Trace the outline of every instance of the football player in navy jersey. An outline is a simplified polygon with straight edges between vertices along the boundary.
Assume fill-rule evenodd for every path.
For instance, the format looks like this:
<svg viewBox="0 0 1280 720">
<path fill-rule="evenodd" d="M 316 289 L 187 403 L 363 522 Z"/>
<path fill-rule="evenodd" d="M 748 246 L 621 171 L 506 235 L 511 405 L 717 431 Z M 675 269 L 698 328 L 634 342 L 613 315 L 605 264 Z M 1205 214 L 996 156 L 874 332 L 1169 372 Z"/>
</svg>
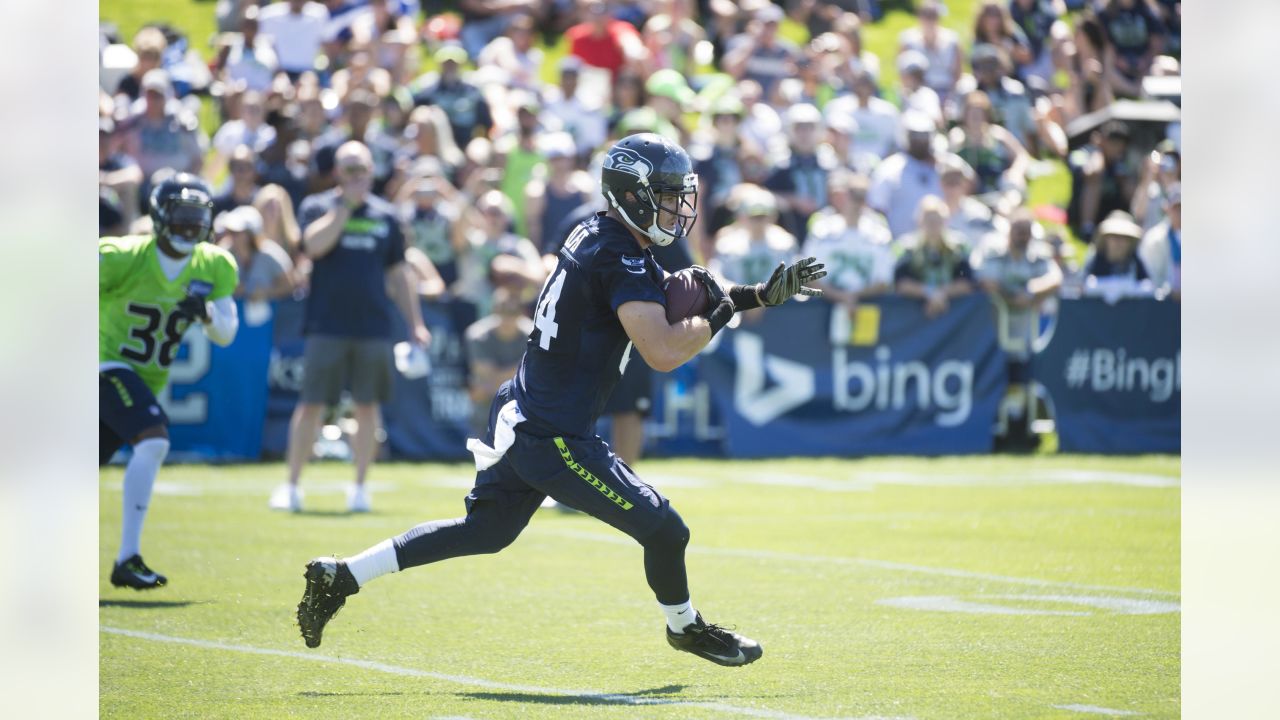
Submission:
<svg viewBox="0 0 1280 720">
<path fill-rule="evenodd" d="M 767 282 L 722 288 L 704 268 L 693 267 L 712 299 L 707 315 L 668 324 L 665 313 L 664 272 L 652 255 L 654 246 L 666 246 L 686 236 L 696 220 L 698 182 L 686 151 L 659 135 L 644 133 L 623 138 L 610 149 L 602 166 L 602 191 L 609 208 L 576 225 L 560 249 L 557 268 L 549 275 L 535 305 L 534 326 L 516 376 L 501 387 L 492 401 L 486 438 L 468 440 L 477 468 L 476 485 L 467 497 L 465 517 L 422 524 L 344 560 L 321 556 L 307 563 L 305 591 L 296 616 L 307 647 L 319 647 L 325 625 L 352 594 L 380 575 L 455 557 L 498 552 L 515 540 L 546 496 L 593 516 L 631 536 L 644 548 L 644 568 L 648 582 L 667 618 L 666 636 L 671 646 L 725 666 L 746 665 L 762 656 L 760 643 L 704 620 L 691 604 L 684 558 L 690 532 L 666 498 L 646 484 L 595 433 L 595 422 L 627 362 L 643 361 L 661 373 L 674 369 L 701 351 L 737 311 L 778 305 L 798 294 L 817 296 L 821 292 L 804 285 L 826 275 L 822 264 L 809 257 L 787 267 L 781 263 Z"/>
</svg>

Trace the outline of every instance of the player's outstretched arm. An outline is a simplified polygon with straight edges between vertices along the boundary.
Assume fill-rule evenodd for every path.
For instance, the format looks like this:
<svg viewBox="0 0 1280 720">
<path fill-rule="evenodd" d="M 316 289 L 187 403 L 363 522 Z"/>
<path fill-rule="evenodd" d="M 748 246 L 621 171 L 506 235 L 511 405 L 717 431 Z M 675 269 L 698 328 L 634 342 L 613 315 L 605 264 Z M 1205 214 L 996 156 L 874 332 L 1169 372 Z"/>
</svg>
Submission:
<svg viewBox="0 0 1280 720">
<path fill-rule="evenodd" d="M 689 360 L 705 347 L 712 337 L 711 322 L 701 317 L 691 317 L 674 324 L 668 324 L 664 307 L 659 303 L 643 301 L 629 301 L 617 307 L 617 315 L 634 346 L 648 365 L 659 372 L 670 372 Z"/>
<path fill-rule="evenodd" d="M 736 309 L 740 311 L 761 307 L 771 307 L 780 305 L 796 295 L 819 297 L 823 294 L 821 289 L 806 285 L 826 276 L 825 265 L 813 257 L 806 257 L 789 266 L 784 263 L 780 263 L 767 281 L 753 285 L 734 285 L 728 290 L 728 295 Z"/>
</svg>

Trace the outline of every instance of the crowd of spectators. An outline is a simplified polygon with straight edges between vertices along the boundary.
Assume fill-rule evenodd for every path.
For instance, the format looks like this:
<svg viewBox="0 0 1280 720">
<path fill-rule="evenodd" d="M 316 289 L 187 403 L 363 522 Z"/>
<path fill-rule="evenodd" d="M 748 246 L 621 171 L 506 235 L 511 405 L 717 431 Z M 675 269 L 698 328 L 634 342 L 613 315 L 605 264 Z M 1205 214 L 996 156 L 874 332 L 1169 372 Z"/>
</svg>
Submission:
<svg viewBox="0 0 1280 720">
<path fill-rule="evenodd" d="M 944 2 L 786 0 L 461 0 L 450 15 L 428 0 L 220 0 L 212 60 L 200 60 L 187 37 L 165 25 L 143 27 L 132 39 L 103 36 L 101 56 L 118 70 L 100 96 L 100 233 L 146 232 L 148 189 L 167 172 L 200 172 L 214 184 L 218 214 L 217 239 L 241 259 L 243 297 L 259 300 L 308 293 L 315 268 L 300 239 L 313 217 L 302 211 L 340 183 L 334 156 L 344 143 L 360 142 L 372 159 L 371 193 L 387 201 L 400 218 L 413 287 L 425 297 L 462 297 L 500 318 L 467 335 L 474 343 L 493 342 L 518 327 L 510 313 L 534 299 L 565 231 L 564 220 L 599 208 L 599 155 L 616 139 L 641 130 L 662 133 L 689 149 L 701 179 L 699 218 L 687 247 L 695 260 L 741 282 L 761 281 L 778 261 L 814 253 L 829 265 L 826 300 L 852 309 L 862 297 L 890 292 L 920 299 L 930 316 L 943 312 L 956 294 L 987 290 L 1022 318 L 1060 292 L 1180 297 L 1180 135 L 1174 122 L 1156 147 L 1141 145 L 1131 123 L 1107 121 L 1075 141 L 1066 134 L 1071 121 L 1107 109 L 1116 99 L 1143 99 L 1145 77 L 1180 74 L 1179 0 L 981 0 L 972 28 L 948 29 Z M 1028 184 L 1057 160 L 1071 172 L 1071 199 L 1066 209 L 1028 207 Z M 894 7 L 914 13 L 891 58 L 869 53 L 863 37 Z M 216 125 L 201 125 L 200 96 L 211 98 Z M 1082 257 L 1065 237 L 1064 224 L 1088 246 Z M 897 83 L 886 82 L 885 67 L 897 68 Z M 568 55 L 547 60 L 557 43 Z"/>
</svg>

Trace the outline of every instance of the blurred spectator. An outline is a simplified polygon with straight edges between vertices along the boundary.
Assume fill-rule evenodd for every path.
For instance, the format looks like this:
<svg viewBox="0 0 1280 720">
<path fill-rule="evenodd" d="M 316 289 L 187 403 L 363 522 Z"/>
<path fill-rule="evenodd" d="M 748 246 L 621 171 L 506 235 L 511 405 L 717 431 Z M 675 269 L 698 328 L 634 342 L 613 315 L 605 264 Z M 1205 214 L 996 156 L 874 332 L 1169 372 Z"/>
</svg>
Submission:
<svg viewBox="0 0 1280 720">
<path fill-rule="evenodd" d="M 311 146 L 309 141 L 298 138 L 298 128 L 293 119 L 281 123 L 277 133 L 276 141 L 266 148 L 260 157 L 261 163 L 259 178 L 263 184 L 274 184 L 283 188 L 294 207 L 300 205 L 308 190 L 308 186 L 311 158 Z"/>
<path fill-rule="evenodd" d="M 1144 163 L 1142 173 L 1138 180 L 1131 204 L 1131 213 L 1141 224 L 1145 231 L 1163 220 L 1167 189 L 1181 180 L 1181 159 L 1173 141 L 1165 140 L 1158 144 Z"/>
<path fill-rule="evenodd" d="M 744 144 L 750 144 L 750 149 L 763 153 L 771 153 L 776 149 L 786 148 L 780 137 L 783 131 L 782 117 L 765 101 L 760 84 L 752 80 L 743 80 L 737 84 L 738 95 L 744 106 L 743 121 L 740 128 L 740 137 Z M 777 148 L 780 143 L 783 148 Z"/>
<path fill-rule="evenodd" d="M 1155 0 L 1154 9 L 1165 31 L 1163 52 L 1180 60 L 1181 52 L 1180 22 L 1181 18 L 1181 0 Z"/>
<path fill-rule="evenodd" d="M 169 168 L 179 172 L 199 173 L 203 164 L 204 147 L 207 140 L 200 132 L 197 117 L 172 99 L 172 89 L 167 72 L 160 69 L 153 69 L 144 76 L 141 84 L 144 98 L 141 111 L 129 119 L 123 132 L 124 152 L 136 160 L 146 179 L 162 168 Z M 150 191 L 148 186 L 141 189 L 144 196 Z"/>
<path fill-rule="evenodd" d="M 1167 189 L 1164 199 L 1166 218 L 1146 232 L 1139 248 L 1139 256 L 1156 289 L 1169 292 L 1173 299 L 1180 300 L 1181 260 L 1181 192 L 1179 183 L 1174 183 Z"/>
<path fill-rule="evenodd" d="M 417 33 L 413 19 L 403 12 L 400 2 L 392 0 L 369 0 L 366 6 L 353 20 L 351 26 L 353 48 L 362 48 L 368 53 L 370 66 L 385 72 L 391 84 L 400 85 L 405 81 L 408 72 L 407 61 L 410 55 L 409 49 L 416 46 Z M 385 96 L 388 92 L 377 92 L 380 97 Z"/>
<path fill-rule="evenodd" d="M 474 207 L 464 208 L 457 231 L 461 233 L 459 264 L 459 278 L 455 285 L 455 294 L 475 304 L 482 315 L 487 314 L 491 306 L 493 288 L 506 285 L 522 299 L 536 292 L 546 275 L 541 255 L 529 240 L 511 232 L 513 210 L 509 200 L 500 190 L 488 190 L 478 198 Z"/>
<path fill-rule="evenodd" d="M 602 107 L 585 103 L 579 94 L 579 79 L 583 62 L 575 56 L 566 56 L 560 66 L 560 83 L 558 87 L 548 87 L 544 92 L 544 111 L 548 117 L 559 121 L 561 129 L 568 133 L 575 142 L 577 159 L 581 161 L 590 157 L 591 153 L 604 144 L 608 135 L 608 120 Z M 637 87 L 638 81 L 637 77 L 631 84 L 634 91 L 642 95 L 643 91 Z M 621 78 L 615 88 L 615 97 L 623 82 Z M 632 107 L 638 107 L 642 102 L 637 99 Z"/>
<path fill-rule="evenodd" d="M 983 44 L 974 47 L 971 60 L 974 75 L 964 77 L 958 84 L 950 106 L 953 119 L 961 123 L 965 98 L 975 90 L 982 90 L 987 96 L 992 109 L 991 121 L 1006 128 L 1024 148 L 1035 142 L 1037 130 L 1032 110 L 1032 103 L 1023 84 L 1009 76 L 1010 67 L 1007 55 L 1000 49 L 991 45 Z"/>
<path fill-rule="evenodd" d="M 984 251 L 994 238 L 1006 236 L 1008 231 L 1007 221 L 972 195 L 976 178 L 973 169 L 961 158 L 952 156 L 943 163 L 941 178 L 943 198 L 949 212 L 948 227 L 963 236 L 966 245 L 978 252 Z"/>
<path fill-rule="evenodd" d="M 518 296 L 505 287 L 495 289 L 492 313 L 478 320 L 465 330 L 465 340 L 469 369 L 469 390 L 473 405 L 472 427 L 476 432 L 484 433 L 488 420 L 488 400 L 500 385 L 514 377 L 524 353 L 528 338 L 533 330 L 533 322 L 528 316 Z"/>
<path fill-rule="evenodd" d="M 408 196 L 402 211 L 408 231 L 406 257 L 421 294 L 431 296 L 445 292 L 458 278 L 458 250 L 456 245 L 459 240 L 454 228 L 460 214 L 458 203 L 450 199 L 446 190 L 449 186 L 444 179 L 432 175 L 411 180 L 401 195 Z"/>
<path fill-rule="evenodd" d="M 647 106 L 660 117 L 663 125 L 675 130 L 674 137 L 661 132 L 673 141 L 683 146 L 688 144 L 688 132 L 685 127 L 684 114 L 691 106 L 695 97 L 683 75 L 672 69 L 664 69 L 655 72 L 646 80 L 645 88 L 648 99 Z"/>
<path fill-rule="evenodd" d="M 229 164 L 231 182 L 226 191 L 217 195 L 213 199 L 215 215 L 242 206 L 252 204 L 259 190 L 257 171 L 257 155 L 247 145 L 240 145 L 232 151 Z"/>
<path fill-rule="evenodd" d="M 878 56 L 865 47 L 861 30 L 863 21 L 859 15 L 852 12 L 845 12 L 836 19 L 832 31 L 845 41 L 846 65 L 853 74 L 865 73 L 870 76 L 873 82 L 878 84 L 880 80 L 880 60 Z"/>
<path fill-rule="evenodd" d="M 717 99 L 711 110 L 712 125 L 705 137 L 690 147 L 690 153 L 694 161 L 694 169 L 699 178 L 699 223 L 695 225 L 695 233 L 702 224 L 703 237 L 709 237 L 732 220 L 732 213 L 726 206 L 731 190 L 743 181 L 738 161 L 739 130 L 745 109 L 737 96 L 730 92 Z M 710 256 L 709 248 L 703 247 L 703 256 Z"/>
<path fill-rule="evenodd" d="M 337 404 L 348 385 L 355 404 L 356 432 L 352 449 L 356 470 L 355 484 L 348 493 L 348 510 L 359 512 L 371 509 L 365 479 L 376 454 L 380 405 L 389 399 L 392 385 L 391 314 L 392 299 L 401 310 L 412 341 L 425 346 L 431 336 L 422 320 L 416 293 L 412 292 L 404 262 L 404 239 L 397 214 L 390 204 L 372 194 L 373 160 L 367 148 L 357 141 L 348 141 L 334 155 L 339 184 L 334 190 L 308 197 L 300 209 L 306 254 L 313 262 L 304 326 L 306 339 L 304 380 L 301 396 L 290 423 L 288 484 L 276 489 L 269 504 L 273 509 L 300 511 L 303 498 L 297 484 L 303 467 L 310 456 L 325 408 Z"/>
<path fill-rule="evenodd" d="M 289 255 L 279 244 L 263 236 L 263 218 L 253 206 L 246 205 L 227 212 L 223 220 L 224 235 L 218 244 L 232 253 L 240 270 L 239 282 L 234 297 L 252 302 L 264 302 L 289 297 L 293 291 L 292 269 L 293 265 Z"/>
<path fill-rule="evenodd" d="M 810 215 L 826 205 L 827 174 L 839 164 L 830 146 L 818 143 L 824 134 L 821 112 L 811 104 L 797 104 L 788 109 L 786 115 L 786 127 L 790 153 L 786 161 L 776 168 L 764 185 L 777 196 L 782 227 L 794 236 L 804 236 Z"/>
<path fill-rule="evenodd" d="M 247 146 L 258 154 L 262 153 L 276 140 L 276 129 L 265 123 L 265 112 L 262 93 L 254 91 L 246 91 L 241 98 L 239 107 L 240 111 L 238 119 L 229 120 L 220 127 L 213 137 L 212 144 L 219 157 L 219 165 L 229 159 L 236 148 L 242 145 Z M 216 176 L 218 165 L 214 165 L 209 174 Z"/>
<path fill-rule="evenodd" d="M 1026 39 L 1030 58 L 1022 61 L 1014 57 L 1017 77 L 1026 84 L 1029 77 L 1039 77 L 1047 83 L 1051 81 L 1054 73 L 1053 54 L 1054 37 L 1063 37 L 1068 31 L 1066 25 L 1060 20 L 1066 13 L 1062 0 L 1012 0 L 1009 4 L 1010 19 L 1022 32 Z"/>
<path fill-rule="evenodd" d="M 341 103 L 346 103 L 351 93 L 357 90 L 363 90 L 372 94 L 376 105 L 377 99 L 391 93 L 395 82 L 388 71 L 376 65 L 370 51 L 357 45 L 344 65 L 332 73 L 330 80 L 331 87 Z"/>
<path fill-rule="evenodd" d="M 722 64 L 724 71 L 737 80 L 748 79 L 760 84 L 764 101 L 776 107 L 775 92 L 780 80 L 795 74 L 795 65 L 802 54 L 794 44 L 778 35 L 778 28 L 784 16 L 782 9 L 770 2 L 762 5 L 748 25 L 746 31 L 730 40 Z"/>
<path fill-rule="evenodd" d="M 359 88 L 352 91 L 346 98 L 342 124 L 336 124 L 315 141 L 315 157 L 317 167 L 322 170 L 331 166 L 336 149 L 351 140 L 360 141 L 369 151 L 373 160 L 374 174 L 373 192 L 381 194 L 395 169 L 394 158 L 399 146 L 396 139 L 389 136 L 375 120 L 378 103 L 374 94 L 366 89 Z"/>
<path fill-rule="evenodd" d="M 894 237 L 898 238 L 916 227 L 918 206 L 925 196 L 942 194 L 940 178 L 942 164 L 948 157 L 935 149 L 936 126 L 929 117 L 914 110 L 904 114 L 903 122 L 906 138 L 906 150 L 891 155 L 876 168 L 868 198 L 870 206 L 885 215 Z"/>
<path fill-rule="evenodd" d="M 898 66 L 900 82 L 899 94 L 899 104 L 902 110 L 916 110 L 924 113 L 934 120 L 938 127 L 944 127 L 944 119 L 940 100 L 936 92 L 925 84 L 924 80 L 928 67 L 928 60 L 923 54 L 913 50 L 909 50 L 898 56 Z"/>
<path fill-rule="evenodd" d="M 862 72 L 852 76 L 852 94 L 838 97 L 827 103 L 823 113 L 828 125 L 839 124 L 838 116 L 845 115 L 854 119 L 857 127 L 856 146 L 883 158 L 888 157 L 898 147 L 900 128 L 901 114 L 898 108 L 888 101 L 876 96 L 879 89 L 869 74 Z"/>
<path fill-rule="evenodd" d="M 615 80 L 625 66 L 643 61 L 647 52 L 636 28 L 629 23 L 611 18 L 606 3 L 601 0 L 587 0 L 580 5 L 585 20 L 564 32 L 569 48 L 569 54 L 581 58 L 587 65 L 608 70 Z"/>
<path fill-rule="evenodd" d="M 477 56 L 485 46 L 503 33 L 513 18 L 519 14 L 535 11 L 539 4 L 536 0 L 462 0 L 457 4 L 462 13 L 462 22 L 459 37 L 463 47 L 470 56 Z"/>
<path fill-rule="evenodd" d="M 272 79 L 279 66 L 271 38 L 259 34 L 259 8 L 255 5 L 247 5 L 244 10 L 239 28 L 241 34 L 223 47 L 216 64 L 221 68 L 224 80 L 228 82 L 243 82 L 248 89 L 264 92 L 271 87 Z"/>
<path fill-rule="evenodd" d="M 279 62 L 279 68 L 288 74 L 290 81 L 296 82 L 301 74 L 314 69 L 316 57 L 319 53 L 329 15 L 328 10 L 321 3 L 308 0 L 287 0 L 264 6 L 259 13 L 259 29 L 263 35 L 269 37 Z"/>
<path fill-rule="evenodd" d="M 119 139 L 116 134 L 115 123 L 108 117 L 100 117 L 99 122 L 99 235 L 124 235 L 140 209 L 139 190 L 144 180 L 143 173 L 135 160 L 119 150 Z"/>
<path fill-rule="evenodd" d="M 1019 209 L 1010 220 L 1007 240 L 1001 247 L 973 253 L 975 278 L 984 290 L 1000 300 L 1005 306 L 1005 330 L 1001 335 L 1011 341 L 1005 345 L 1006 354 L 1016 361 L 1025 363 L 1031 356 L 1031 342 L 1038 333 L 1037 313 L 1044 301 L 1056 295 L 1062 283 L 1062 274 L 1046 243 L 1033 241 L 1035 221 L 1029 210 Z"/>
<path fill-rule="evenodd" d="M 1098 220 L 1117 210 L 1128 210 L 1136 182 L 1136 173 L 1128 157 L 1130 132 L 1128 125 L 1120 121 L 1110 121 L 1091 134 L 1089 143 L 1071 153 L 1068 162 L 1072 175 L 1072 193 L 1068 211 L 1069 221 L 1079 236 L 1090 237 Z"/>
<path fill-rule="evenodd" d="M 867 207 L 866 200 L 869 184 L 865 177 L 841 169 L 832 172 L 828 178 L 829 205 L 815 215 L 802 254 L 819 258 L 826 264 L 828 276 L 816 284 L 824 290 L 824 299 L 851 309 L 856 306 L 860 299 L 889 291 L 893 280 L 895 260 L 887 224 L 883 217 Z"/>
<path fill-rule="evenodd" d="M 129 102 L 136 101 L 142 94 L 142 78 L 151 70 L 161 68 L 163 55 L 167 47 L 167 41 L 162 31 L 154 27 L 147 26 L 140 29 L 135 35 L 132 48 L 137 58 L 135 66 L 120 81 L 115 89 L 115 95 L 124 95 Z"/>
<path fill-rule="evenodd" d="M 1073 116 L 1094 112 L 1110 105 L 1113 101 L 1117 86 L 1126 86 L 1127 92 L 1132 92 L 1135 87 L 1116 71 L 1116 51 L 1107 38 L 1106 32 L 1096 16 L 1087 12 L 1076 21 L 1074 42 L 1066 47 L 1066 59 L 1071 80 L 1071 99 L 1074 110 Z"/>
<path fill-rule="evenodd" d="M 1013 135 L 1002 126 L 993 124 L 991 103 L 984 92 L 978 89 L 965 96 L 962 105 L 961 123 L 950 132 L 951 150 L 974 170 L 976 177 L 976 194 L 991 196 L 991 205 L 999 203 L 1011 208 L 1020 204 L 1026 187 L 1026 174 L 1030 159 L 1023 147 Z"/>
<path fill-rule="evenodd" d="M 498 68 L 504 72 L 508 87 L 530 90 L 537 90 L 541 83 L 538 74 L 543 62 L 544 52 L 534 44 L 534 23 L 532 17 L 526 14 L 519 14 L 512 17 L 503 35 L 495 38 L 480 51 L 477 58 L 477 66 Z"/>
<path fill-rule="evenodd" d="M 413 109 L 409 117 L 409 124 L 405 132 L 407 144 L 399 150 L 396 162 L 398 170 L 403 173 L 411 173 L 414 162 L 420 158 L 433 158 L 440 164 L 443 176 L 447 179 L 455 179 L 457 172 L 465 162 L 465 158 L 455 142 L 452 129 L 443 110 L 436 106 L 420 106 Z"/>
<path fill-rule="evenodd" d="M 859 126 L 856 119 L 849 115 L 837 113 L 826 118 L 828 123 L 828 138 L 837 160 L 841 165 L 859 174 L 870 176 L 881 161 L 880 157 L 862 147 L 857 141 Z"/>
<path fill-rule="evenodd" d="M 542 155 L 547 159 L 541 171 L 536 170 L 525 190 L 525 215 L 528 238 L 543 255 L 554 254 L 565 238 L 555 236 L 562 218 L 584 203 L 596 185 L 586 173 L 575 169 L 575 148 L 573 138 L 567 133 L 560 132 L 544 135 L 541 142 Z"/>
<path fill-rule="evenodd" d="M 920 200 L 918 216 L 919 230 L 900 239 L 902 251 L 895 268 L 894 279 L 897 292 L 905 297 L 923 300 L 926 317 L 934 318 L 946 312 L 951 298 L 973 292 L 972 273 L 968 259 L 968 251 L 959 235 L 947 229 L 948 214 L 945 203 L 938 197 L 930 195 Z"/>
<path fill-rule="evenodd" d="M 439 65 L 438 74 L 424 76 L 414 82 L 421 88 L 413 94 L 414 105 L 432 105 L 440 107 L 449 119 L 452 127 L 454 139 L 460 146 L 464 146 L 478 133 L 486 135 L 492 130 L 493 122 L 489 106 L 479 89 L 462 78 L 461 67 L 468 59 L 466 51 L 455 45 L 444 45 L 435 54 L 435 60 Z"/>
<path fill-rule="evenodd" d="M 1156 13 L 1144 0 L 1108 0 L 1098 17 L 1106 32 L 1108 40 L 1115 49 L 1115 68 L 1122 76 L 1135 84 L 1148 74 L 1153 59 L 1164 51 L 1165 30 Z M 1133 97 L 1137 93 L 1122 93 Z"/>
<path fill-rule="evenodd" d="M 612 91 L 612 101 L 607 122 L 608 133 L 621 137 L 616 130 L 622 118 L 633 111 L 644 107 L 647 103 L 644 87 L 644 79 L 635 72 L 624 71 L 614 81 Z M 582 59 L 567 55 L 563 64 L 574 66 L 573 85 L 576 93 L 579 72 L 582 64 Z M 562 69 L 562 84 L 566 81 Z"/>
<path fill-rule="evenodd" d="M 736 283 L 749 284 L 766 281 L 780 262 L 792 262 L 798 251 L 798 244 L 795 237 L 777 224 L 778 210 L 772 193 L 756 185 L 742 185 L 734 190 L 730 201 L 736 212 L 736 220 L 717 234 L 715 240 L 715 255 L 709 262 L 709 269 L 715 274 Z"/>
<path fill-rule="evenodd" d="M 919 24 L 902 32 L 899 37 L 899 54 L 911 50 L 919 52 L 928 59 L 928 71 L 925 78 L 926 84 L 934 90 L 942 101 L 946 102 L 961 74 L 962 64 L 960 44 L 956 33 L 939 25 L 939 19 L 944 6 L 935 0 L 922 0 L 917 4 L 916 13 Z"/>
<path fill-rule="evenodd" d="M 1001 49 L 1010 60 L 1016 69 L 1029 64 L 1033 58 L 1030 42 L 1020 26 L 1013 21 L 1009 8 L 998 0 L 982 0 L 976 14 L 972 41 L 973 45 L 988 44 Z"/>
<path fill-rule="evenodd" d="M 1151 295 L 1153 284 L 1142 260 L 1137 253 L 1137 247 L 1142 235 L 1141 229 L 1125 211 L 1117 210 L 1109 215 L 1098 227 L 1097 238 L 1085 265 L 1086 282 L 1084 290 L 1087 294 L 1100 296 L 1113 303 L 1123 297 Z"/>
<path fill-rule="evenodd" d="M 494 142 L 494 150 L 497 154 L 502 172 L 500 187 L 511 203 L 511 218 L 515 232 L 519 235 L 528 237 L 525 208 L 526 190 L 535 173 L 545 166 L 545 159 L 542 152 L 541 140 L 546 131 L 539 121 L 540 106 L 535 95 L 528 93 L 517 93 L 517 128 Z"/>
<path fill-rule="evenodd" d="M 257 210 L 262 220 L 264 237 L 273 241 L 292 256 L 301 253 L 301 232 L 290 195 L 281 186 L 274 184 L 267 184 L 260 189 L 254 199 L 251 207 Z"/>
<path fill-rule="evenodd" d="M 686 76 L 693 76 L 697 69 L 694 55 L 698 44 L 706 39 L 706 32 L 690 15 L 690 0 L 655 0 L 653 13 L 643 26 L 641 35 L 648 53 L 649 67 L 654 70 L 663 69 L 672 69 Z"/>
<path fill-rule="evenodd" d="M 996 448 L 1001 449 L 1032 449 L 1037 442 L 1030 429 L 1032 413 L 1027 385 L 1031 381 L 1030 366 L 1033 342 L 1039 333 L 1039 317 L 1045 304 L 1057 295 L 1063 281 L 1063 276 L 1048 247 L 1033 241 L 1035 221 L 1026 209 L 1015 212 L 1011 219 L 1006 243 L 1003 248 L 973 253 L 975 276 L 980 286 L 996 300 L 999 308 L 1000 338 L 1007 364 L 1009 383 L 999 416 Z"/>
</svg>

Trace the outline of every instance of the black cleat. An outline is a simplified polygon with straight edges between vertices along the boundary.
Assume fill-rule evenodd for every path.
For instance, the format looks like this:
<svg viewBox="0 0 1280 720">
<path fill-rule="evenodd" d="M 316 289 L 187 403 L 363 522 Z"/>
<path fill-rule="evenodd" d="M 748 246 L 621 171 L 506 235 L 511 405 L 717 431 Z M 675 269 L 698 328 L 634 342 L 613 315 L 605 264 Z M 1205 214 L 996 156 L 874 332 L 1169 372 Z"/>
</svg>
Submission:
<svg viewBox="0 0 1280 720">
<path fill-rule="evenodd" d="M 705 623 L 700 614 L 696 615 L 695 622 L 685 627 L 683 633 L 674 633 L 668 626 L 666 634 L 668 642 L 673 648 L 693 654 L 723 666 L 735 667 L 748 664 L 760 658 L 764 649 L 755 641 L 735 633 L 723 627 Z"/>
<path fill-rule="evenodd" d="M 139 590 L 151 589 L 164 586 L 168 582 L 166 577 L 151 570 L 144 562 L 140 555 L 135 554 L 122 563 L 118 562 L 114 564 L 110 580 L 112 585 L 116 587 L 129 587 Z"/>
<path fill-rule="evenodd" d="M 345 563 L 330 557 L 320 557 L 307 563 L 305 573 L 306 585 L 303 597 L 297 608 L 297 622 L 306 645 L 310 648 L 320 647 L 324 625 L 344 606 L 346 597 L 360 592 L 358 585 Z"/>
</svg>

